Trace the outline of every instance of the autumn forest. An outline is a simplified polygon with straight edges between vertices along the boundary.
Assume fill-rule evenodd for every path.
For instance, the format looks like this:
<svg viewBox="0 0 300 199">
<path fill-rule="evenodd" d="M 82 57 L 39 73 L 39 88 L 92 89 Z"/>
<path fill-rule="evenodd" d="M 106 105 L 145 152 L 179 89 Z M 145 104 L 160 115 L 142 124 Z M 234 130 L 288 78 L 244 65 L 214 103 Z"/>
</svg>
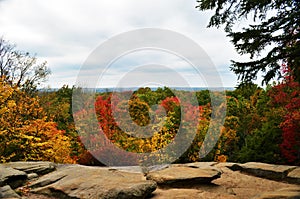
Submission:
<svg viewBox="0 0 300 199">
<path fill-rule="evenodd" d="M 127 151 L 137 153 L 153 152 L 168 145 L 175 138 L 181 121 L 181 106 L 188 107 L 187 118 L 198 118 L 197 132 L 190 147 L 176 162 L 211 161 L 247 162 L 252 161 L 281 164 L 300 165 L 300 139 L 299 135 L 300 123 L 300 84 L 292 79 L 287 68 L 284 80 L 268 86 L 264 89 L 254 84 L 248 84 L 226 91 L 226 104 L 227 108 L 225 122 L 220 131 L 220 137 L 210 153 L 204 158 L 199 158 L 199 150 L 209 127 L 211 112 L 210 90 L 193 91 L 182 91 L 187 98 L 194 93 L 197 98 L 197 105 L 181 103 L 172 90 L 166 87 L 153 90 L 149 88 L 141 88 L 134 92 L 128 101 L 123 102 L 123 106 L 129 106 L 129 110 L 132 121 L 141 126 L 147 125 L 151 119 L 151 115 L 156 115 L 154 119 L 161 123 L 160 128 L 154 128 L 153 136 L 149 138 L 137 138 L 125 133 L 119 128 L 112 114 L 111 92 L 97 93 L 95 97 L 95 109 L 99 126 L 110 141 L 120 148 Z M 38 81 L 37 73 L 31 73 L 37 78 L 29 84 L 30 73 L 26 73 L 20 84 L 12 83 L 11 71 L 7 71 L 6 75 L 2 74 L 0 81 L 0 118 L 1 122 L 0 131 L 0 162 L 37 160 L 50 161 L 61 163 L 77 163 L 87 165 L 101 165 L 103 164 L 90 154 L 104 153 L 103 148 L 93 133 L 83 137 L 78 134 L 73 117 L 84 117 L 85 111 L 72 114 L 72 93 L 75 88 L 64 86 L 58 90 L 36 89 L 35 85 Z M 82 143 L 82 139 L 88 140 L 92 147 L 88 151 Z M 158 104 L 164 109 L 151 110 L 151 106 Z M 160 112 L 165 112 L 164 120 L 158 116 Z M 46 70 L 42 64 L 39 71 Z M 23 54 L 25 59 L 34 59 Z M 196 108 L 199 114 L 195 115 Z"/>
</svg>

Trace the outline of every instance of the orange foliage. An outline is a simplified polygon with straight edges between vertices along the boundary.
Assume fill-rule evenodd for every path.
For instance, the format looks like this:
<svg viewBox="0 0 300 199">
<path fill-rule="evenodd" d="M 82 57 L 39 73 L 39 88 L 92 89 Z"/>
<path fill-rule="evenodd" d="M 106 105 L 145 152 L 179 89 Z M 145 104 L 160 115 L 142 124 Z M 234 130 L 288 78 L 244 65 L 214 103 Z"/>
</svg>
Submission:
<svg viewBox="0 0 300 199">
<path fill-rule="evenodd" d="M 28 160 L 44 160 L 65 163 L 73 163 L 74 161 L 69 157 L 70 151 L 68 138 L 65 136 L 63 131 L 58 130 L 55 122 L 48 122 L 44 112 L 39 103 L 39 97 L 30 97 L 24 92 L 15 87 L 12 87 L 8 85 L 0 79 L 0 124 L 1 122 L 0 131 L 0 162 Z"/>
</svg>

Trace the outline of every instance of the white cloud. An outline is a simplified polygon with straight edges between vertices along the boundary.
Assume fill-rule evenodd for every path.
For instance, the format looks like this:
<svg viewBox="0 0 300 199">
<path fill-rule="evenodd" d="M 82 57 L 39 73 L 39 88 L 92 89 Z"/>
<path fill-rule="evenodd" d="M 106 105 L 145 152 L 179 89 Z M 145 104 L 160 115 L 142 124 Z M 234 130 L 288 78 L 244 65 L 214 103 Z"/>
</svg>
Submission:
<svg viewBox="0 0 300 199">
<path fill-rule="evenodd" d="M 107 39 L 117 34 L 139 28 L 152 27 L 172 30 L 183 34 L 197 42 L 204 49 L 220 71 L 223 76 L 224 86 L 235 86 L 235 82 L 231 80 L 236 78 L 229 70 L 229 60 L 238 57 L 222 30 L 212 29 L 206 29 L 211 12 L 201 12 L 195 9 L 196 1 L 176 0 L 116 0 L 114 1 L 108 0 L 28 0 L 24 1 L 12 0 L 0 1 L 0 35 L 14 43 L 16 43 L 19 49 L 25 50 L 31 53 L 36 53 L 39 58 L 47 60 L 52 71 L 48 84 L 52 87 L 60 87 L 64 84 L 74 85 L 80 67 L 95 48 Z M 189 77 L 193 76 L 188 69 L 184 71 L 178 60 L 172 60 L 168 62 L 179 68 Z M 108 84 L 117 80 L 118 71 L 114 71 L 115 76 L 110 77 L 111 81 L 107 80 Z M 154 61 L 159 62 L 159 61 L 166 62 L 163 58 Z M 142 62 L 143 57 L 136 57 Z"/>
</svg>

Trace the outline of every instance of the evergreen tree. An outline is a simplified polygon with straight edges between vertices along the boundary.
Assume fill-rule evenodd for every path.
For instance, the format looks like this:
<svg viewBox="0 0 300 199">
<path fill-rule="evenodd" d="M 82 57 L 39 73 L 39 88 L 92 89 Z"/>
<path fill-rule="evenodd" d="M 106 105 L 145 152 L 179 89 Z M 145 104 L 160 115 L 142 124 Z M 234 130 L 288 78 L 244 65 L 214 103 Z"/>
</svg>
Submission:
<svg viewBox="0 0 300 199">
<path fill-rule="evenodd" d="M 211 18 L 208 27 L 219 27 L 225 24 L 225 30 L 240 55 L 249 54 L 251 60 L 247 62 L 232 61 L 232 65 L 231 69 L 237 74 L 241 83 L 246 83 L 256 79 L 259 72 L 263 72 L 263 83 L 267 83 L 275 77 L 282 77 L 281 70 L 282 63 L 287 63 L 291 70 L 292 74 L 297 81 L 300 82 L 300 1 L 296 0 L 239 0 L 198 0 L 199 5 L 196 7 L 202 11 L 207 10 L 214 10 L 214 14 Z M 243 19 L 247 19 L 250 25 L 244 27 L 239 31 L 234 31 L 232 27 Z M 266 55 L 261 55 L 262 51 L 267 51 Z M 249 18 L 253 19 L 251 22 Z"/>
</svg>

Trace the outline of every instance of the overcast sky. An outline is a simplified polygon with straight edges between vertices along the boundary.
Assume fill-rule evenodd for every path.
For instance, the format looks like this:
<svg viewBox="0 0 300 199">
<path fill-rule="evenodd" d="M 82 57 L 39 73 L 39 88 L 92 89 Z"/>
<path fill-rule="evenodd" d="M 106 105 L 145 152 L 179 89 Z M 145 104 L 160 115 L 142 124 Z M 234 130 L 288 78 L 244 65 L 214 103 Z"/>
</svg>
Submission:
<svg viewBox="0 0 300 199">
<path fill-rule="evenodd" d="M 174 31 L 184 35 L 198 43 L 208 55 L 216 67 L 221 77 L 225 87 L 236 87 L 237 78 L 229 69 L 231 59 L 240 59 L 232 45 L 222 29 L 206 28 L 211 12 L 201 12 L 196 9 L 196 0 L 78 0 L 1 0 L 0 5 L 0 35 L 11 42 L 17 44 L 17 48 L 37 55 L 40 61 L 47 61 L 52 73 L 46 85 L 57 88 L 65 84 L 74 85 L 81 67 L 92 52 L 103 42 L 116 35 L 139 28 L 160 28 Z M 130 68 L 131 64 L 146 65 L 154 59 L 156 63 L 179 69 L 179 73 L 183 74 L 184 78 L 187 78 L 191 86 L 207 86 L 198 81 L 189 66 L 183 64 L 177 59 L 163 52 L 139 52 L 118 61 L 123 67 L 122 71 L 118 66 L 110 68 L 109 74 L 102 81 L 100 87 L 111 87 L 115 86 L 124 72 L 128 72 L 126 64 Z M 204 78 L 215 78 L 212 76 Z"/>
</svg>

